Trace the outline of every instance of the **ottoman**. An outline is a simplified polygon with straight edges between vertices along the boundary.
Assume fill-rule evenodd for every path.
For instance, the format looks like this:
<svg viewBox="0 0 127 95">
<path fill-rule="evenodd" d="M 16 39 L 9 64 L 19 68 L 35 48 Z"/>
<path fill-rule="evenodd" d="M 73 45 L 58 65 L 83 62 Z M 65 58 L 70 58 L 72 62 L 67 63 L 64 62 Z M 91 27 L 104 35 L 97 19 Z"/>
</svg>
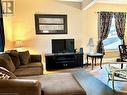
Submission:
<svg viewBox="0 0 127 95">
<path fill-rule="evenodd" d="M 39 80 L 41 84 L 41 88 L 44 93 L 44 95 L 86 95 L 86 93 L 81 87 L 72 75 L 71 73 L 58 73 L 56 74 L 44 75 L 32 76 L 26 77 L 22 77 L 23 79 L 25 78 Z"/>
</svg>

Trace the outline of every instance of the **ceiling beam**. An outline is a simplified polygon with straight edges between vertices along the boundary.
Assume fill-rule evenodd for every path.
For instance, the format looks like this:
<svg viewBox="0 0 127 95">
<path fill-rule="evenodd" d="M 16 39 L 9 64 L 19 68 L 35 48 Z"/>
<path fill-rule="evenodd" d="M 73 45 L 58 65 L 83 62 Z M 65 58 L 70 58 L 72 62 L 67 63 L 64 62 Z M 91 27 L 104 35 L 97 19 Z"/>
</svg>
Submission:
<svg viewBox="0 0 127 95">
<path fill-rule="evenodd" d="M 92 6 L 93 5 L 97 3 L 101 3 L 112 4 L 127 4 L 127 0 L 83 0 L 81 4 L 81 8 L 82 10 L 86 10 Z"/>
<path fill-rule="evenodd" d="M 96 0 L 83 0 L 81 4 L 81 8 L 82 10 L 86 10 L 90 7 L 96 3 Z"/>
</svg>

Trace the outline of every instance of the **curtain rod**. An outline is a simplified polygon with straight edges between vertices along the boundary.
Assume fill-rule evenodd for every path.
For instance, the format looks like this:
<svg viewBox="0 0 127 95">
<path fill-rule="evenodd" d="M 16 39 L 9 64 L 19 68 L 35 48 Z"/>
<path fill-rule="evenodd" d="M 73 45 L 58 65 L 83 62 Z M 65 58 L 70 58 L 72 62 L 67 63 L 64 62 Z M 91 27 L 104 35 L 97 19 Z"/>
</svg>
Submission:
<svg viewBox="0 0 127 95">
<path fill-rule="evenodd" d="M 118 12 L 108 11 L 102 11 L 103 12 L 111 12 L 116 13 Z M 120 12 L 122 13 L 126 13 L 127 15 L 127 12 Z M 101 11 L 99 12 L 95 12 L 97 13 L 100 13 Z"/>
</svg>

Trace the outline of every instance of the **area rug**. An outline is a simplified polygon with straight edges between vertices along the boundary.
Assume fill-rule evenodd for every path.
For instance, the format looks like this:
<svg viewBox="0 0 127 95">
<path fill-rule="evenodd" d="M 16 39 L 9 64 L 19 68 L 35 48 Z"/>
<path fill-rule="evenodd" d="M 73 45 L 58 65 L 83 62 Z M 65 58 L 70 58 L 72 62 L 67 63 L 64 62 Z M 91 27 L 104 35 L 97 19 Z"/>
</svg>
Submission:
<svg viewBox="0 0 127 95">
<path fill-rule="evenodd" d="M 94 67 L 92 71 L 92 67 L 90 64 L 87 68 L 86 64 L 85 66 L 82 67 L 84 68 L 79 67 L 73 68 L 63 69 L 51 71 L 48 71 L 44 74 L 48 74 L 61 73 L 66 72 L 67 74 L 67 72 L 71 73 L 76 72 L 80 70 L 83 70 L 90 73 L 91 74 L 106 85 L 110 87 L 111 89 L 112 87 L 112 81 L 108 81 L 108 74 L 106 69 L 106 65 L 109 64 L 110 63 L 104 64 L 102 66 L 102 70 L 99 65 L 94 66 Z M 118 92 L 122 90 L 126 90 L 127 92 L 127 81 L 126 83 L 124 82 L 125 83 L 121 82 L 116 82 L 115 85 L 116 89 Z M 116 65 L 114 66 L 120 67 L 121 65 L 122 64 L 114 63 L 116 64 L 111 63 L 111 65 Z M 121 95 L 127 95 L 127 94 L 121 93 L 123 94 L 118 94 Z M 126 66 L 126 65 L 127 64 L 123 65 Z"/>
<path fill-rule="evenodd" d="M 86 71 L 82 70 L 78 70 L 80 71 L 74 72 L 72 74 L 76 80 L 84 90 L 85 92 L 86 90 L 86 94 L 89 95 L 116 95 L 118 94 L 111 89 L 113 88 L 111 88 L 107 85 L 105 84 L 97 78 L 91 74 Z"/>
</svg>

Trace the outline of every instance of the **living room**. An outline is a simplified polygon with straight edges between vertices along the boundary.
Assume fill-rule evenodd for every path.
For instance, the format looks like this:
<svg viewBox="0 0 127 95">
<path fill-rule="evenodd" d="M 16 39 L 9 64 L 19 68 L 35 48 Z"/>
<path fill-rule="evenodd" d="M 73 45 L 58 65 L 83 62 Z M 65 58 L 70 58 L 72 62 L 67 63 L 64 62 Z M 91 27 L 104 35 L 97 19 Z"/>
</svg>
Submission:
<svg viewBox="0 0 127 95">
<path fill-rule="evenodd" d="M 74 38 L 75 40 L 75 48 L 79 49 L 81 46 L 84 50 L 84 54 L 88 52 L 88 48 L 87 46 L 89 38 L 93 38 L 94 40 L 95 45 L 97 45 L 98 39 L 98 30 L 97 28 L 98 16 L 97 12 L 102 11 L 120 11 L 125 12 L 126 10 L 126 4 L 115 4 L 97 3 L 92 6 L 86 10 L 81 10 L 80 5 L 80 3 L 72 2 L 68 2 L 49 0 L 41 0 L 37 2 L 32 2 L 29 0 L 26 1 L 22 0 L 17 0 L 19 1 L 15 1 L 14 14 L 10 16 L 4 16 L 5 37 L 5 49 L 7 49 L 14 48 L 14 44 L 16 40 L 22 40 L 23 42 L 23 47 L 28 49 L 33 53 L 39 53 L 43 54 L 47 53 L 51 53 L 51 39 L 70 38 Z M 35 27 L 35 23 L 34 14 L 42 14 L 40 13 L 47 14 L 66 14 L 67 16 L 68 32 L 67 34 L 63 34 L 55 35 L 56 34 L 50 35 L 36 35 Z M 29 3 L 29 7 L 28 5 Z M 49 7 L 50 5 L 50 9 Z"/>
<path fill-rule="evenodd" d="M 98 0 L 97 1 L 99 2 L 93 2 L 86 5 L 80 2 L 57 0 L 39 0 L 35 1 L 27 0 L 15 0 L 14 3 L 14 10 L 13 14 L 9 15 L 3 15 L 4 26 L 5 40 L 5 50 L 16 49 L 15 42 L 19 40 L 23 42 L 22 47 L 25 50 L 29 50 L 30 54 L 41 54 L 42 56 L 42 62 L 45 68 L 45 54 L 50 53 L 52 53 L 52 45 L 51 43 L 52 39 L 74 39 L 75 41 L 75 50 L 76 48 L 79 53 L 81 47 L 82 49 L 83 47 L 84 59 L 83 57 L 84 65 L 86 62 L 86 55 L 89 51 L 89 49 L 87 45 L 89 41 L 90 38 L 93 38 L 94 44 L 94 51 L 95 53 L 98 41 L 98 12 L 104 11 L 113 12 L 126 12 L 127 10 L 127 2 L 125 1 L 124 0 L 122 4 L 119 0 L 119 2 L 102 2 Z M 45 34 L 47 35 L 40 34 L 36 34 L 35 19 L 34 15 L 36 14 L 60 14 L 67 15 L 67 34 Z M 118 57 L 119 59 L 119 52 L 118 50 L 116 51 L 106 51 L 103 60 L 105 62 L 110 62 L 115 61 Z M 125 28 L 125 44 L 126 42 L 126 35 L 127 31 Z M 126 26 L 127 28 L 127 23 Z"/>
</svg>

